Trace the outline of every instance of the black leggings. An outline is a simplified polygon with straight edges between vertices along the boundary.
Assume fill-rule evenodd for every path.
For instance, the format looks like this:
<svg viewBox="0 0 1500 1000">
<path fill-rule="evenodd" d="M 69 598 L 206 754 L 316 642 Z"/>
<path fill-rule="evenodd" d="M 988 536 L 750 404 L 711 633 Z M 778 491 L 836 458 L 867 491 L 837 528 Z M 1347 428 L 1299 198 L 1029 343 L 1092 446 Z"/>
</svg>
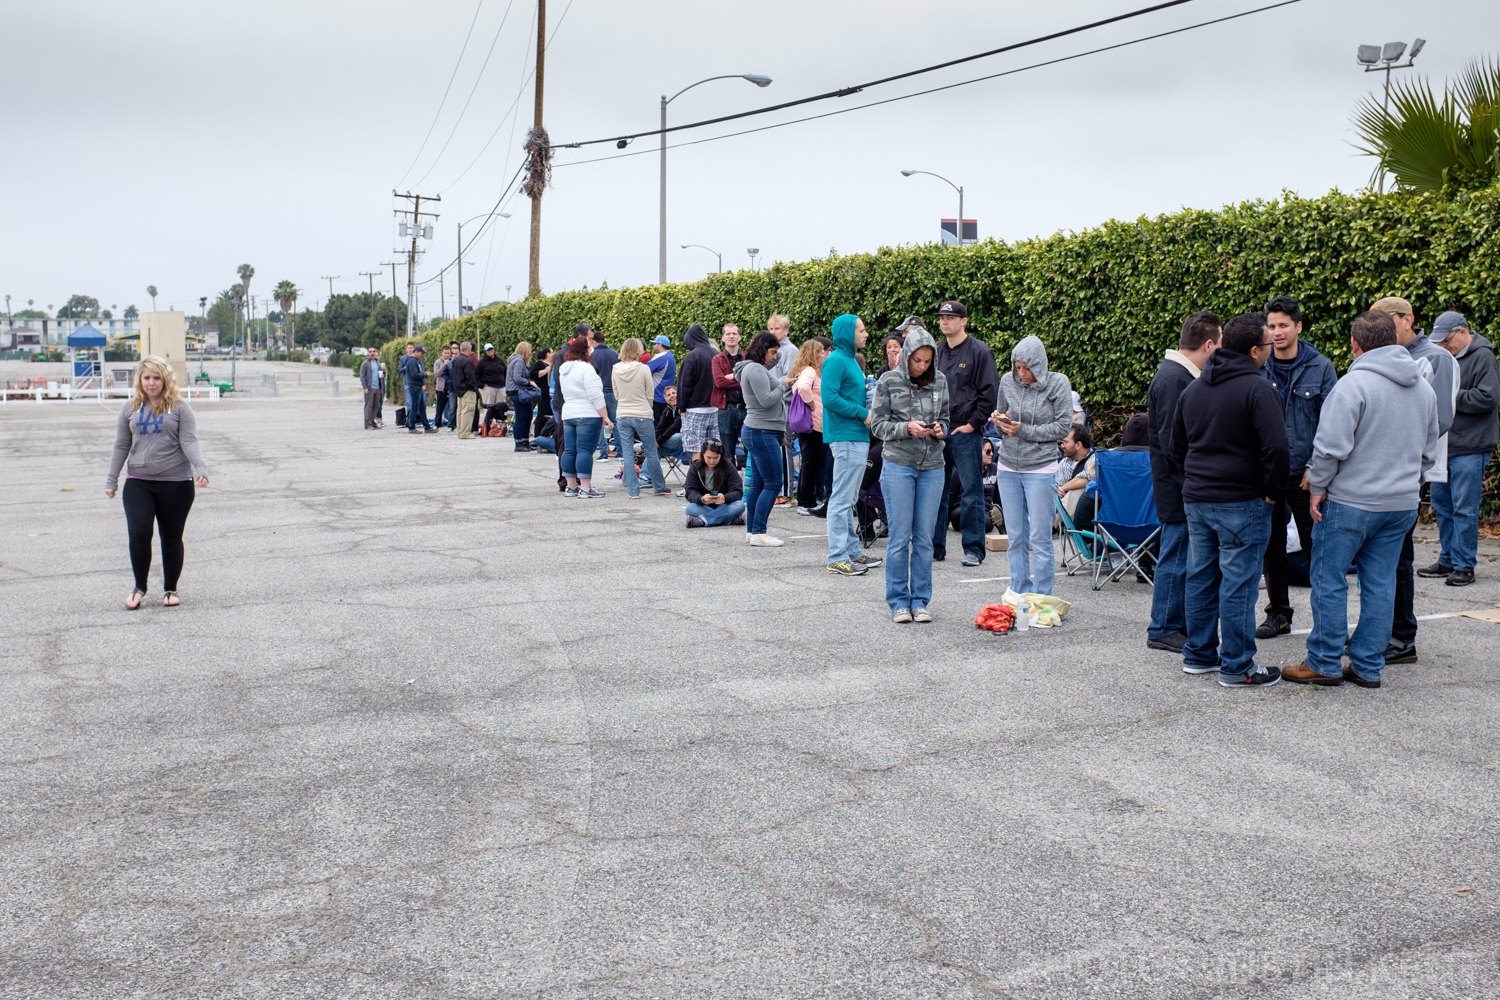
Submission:
<svg viewBox="0 0 1500 1000">
<path fill-rule="evenodd" d="M 164 578 L 164 591 L 176 591 L 184 560 L 183 530 L 195 496 L 194 485 L 191 480 L 165 481 L 126 479 L 122 498 L 127 522 L 130 556 L 137 590 L 146 591 L 152 556 L 153 521 L 159 526 Z"/>
<path fill-rule="evenodd" d="M 797 434 L 802 461 L 798 477 L 797 496 L 797 505 L 810 510 L 816 506 L 816 498 L 821 479 L 824 462 L 824 445 L 822 432 L 812 431 Z"/>
</svg>

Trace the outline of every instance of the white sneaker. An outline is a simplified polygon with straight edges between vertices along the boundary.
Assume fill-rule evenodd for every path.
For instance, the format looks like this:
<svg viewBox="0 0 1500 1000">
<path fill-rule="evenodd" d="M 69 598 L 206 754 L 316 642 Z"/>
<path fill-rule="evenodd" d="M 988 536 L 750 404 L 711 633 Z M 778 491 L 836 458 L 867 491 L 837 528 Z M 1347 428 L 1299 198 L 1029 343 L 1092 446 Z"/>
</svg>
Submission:
<svg viewBox="0 0 1500 1000">
<path fill-rule="evenodd" d="M 783 540 L 777 537 L 766 534 L 753 534 L 748 535 L 749 545 L 760 547 L 779 547 L 785 544 Z"/>
</svg>

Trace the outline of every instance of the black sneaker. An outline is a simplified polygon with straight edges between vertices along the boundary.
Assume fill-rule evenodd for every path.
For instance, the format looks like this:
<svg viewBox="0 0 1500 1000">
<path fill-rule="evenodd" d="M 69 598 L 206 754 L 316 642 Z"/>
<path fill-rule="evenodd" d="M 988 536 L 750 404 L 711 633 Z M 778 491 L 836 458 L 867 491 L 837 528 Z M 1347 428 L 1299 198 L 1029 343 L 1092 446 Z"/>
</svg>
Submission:
<svg viewBox="0 0 1500 1000">
<path fill-rule="evenodd" d="M 1384 661 L 1387 665 L 1394 664 L 1414 663 L 1418 661 L 1417 650 L 1414 643 L 1407 644 L 1392 640 L 1385 649 L 1383 655 Z"/>
<path fill-rule="evenodd" d="M 1219 678 L 1219 684 L 1228 687 L 1253 686 L 1270 686 L 1279 682 L 1281 678 L 1280 668 L 1272 667 L 1256 666 L 1251 672 L 1242 679 L 1232 680 L 1226 680 L 1222 674 Z M 1345 676 L 1348 677 L 1348 671 L 1345 667 Z"/>
<path fill-rule="evenodd" d="M 1158 638 L 1148 637 L 1146 644 L 1149 649 L 1170 652 L 1179 655 L 1187 641 L 1186 635 L 1180 631 L 1167 634 Z"/>
<path fill-rule="evenodd" d="M 1454 571 L 1453 567 L 1444 565 L 1440 562 L 1438 562 L 1426 567 L 1420 568 L 1416 571 L 1418 576 L 1426 578 L 1442 578 L 1450 576 Z"/>
<path fill-rule="evenodd" d="M 1255 632 L 1255 638 L 1259 640 L 1271 639 L 1281 635 L 1285 635 L 1291 633 L 1291 622 L 1287 617 L 1275 612 L 1268 612 L 1264 620 Z"/>
<path fill-rule="evenodd" d="M 1354 672 L 1351 666 L 1345 665 L 1342 669 L 1342 675 L 1344 679 L 1351 682 L 1360 687 L 1371 689 L 1377 689 L 1381 687 L 1381 681 L 1378 679 L 1372 681 L 1361 678 L 1358 674 Z"/>
<path fill-rule="evenodd" d="M 1473 570 L 1459 570 L 1455 569 L 1447 576 L 1446 585 L 1456 587 L 1471 585 L 1475 581 L 1475 576 Z"/>
</svg>

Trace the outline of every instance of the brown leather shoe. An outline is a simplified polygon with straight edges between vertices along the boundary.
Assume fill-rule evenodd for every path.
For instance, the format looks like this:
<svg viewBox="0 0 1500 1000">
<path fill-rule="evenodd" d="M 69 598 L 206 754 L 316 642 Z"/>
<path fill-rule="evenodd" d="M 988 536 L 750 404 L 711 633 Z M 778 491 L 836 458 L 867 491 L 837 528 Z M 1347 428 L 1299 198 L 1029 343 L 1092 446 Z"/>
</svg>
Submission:
<svg viewBox="0 0 1500 1000">
<path fill-rule="evenodd" d="M 1369 689 L 1377 689 L 1381 687 L 1381 682 L 1379 679 L 1372 681 L 1364 679 L 1354 672 L 1351 665 L 1345 664 L 1342 669 L 1342 674 L 1343 678 L 1361 687 Z"/>
<path fill-rule="evenodd" d="M 1293 667 L 1283 668 L 1281 674 L 1282 678 L 1293 683 L 1306 684 L 1311 684 L 1315 686 L 1337 686 L 1342 684 L 1344 680 L 1343 676 L 1328 677 L 1319 673 L 1308 666 L 1305 661 Z"/>
</svg>

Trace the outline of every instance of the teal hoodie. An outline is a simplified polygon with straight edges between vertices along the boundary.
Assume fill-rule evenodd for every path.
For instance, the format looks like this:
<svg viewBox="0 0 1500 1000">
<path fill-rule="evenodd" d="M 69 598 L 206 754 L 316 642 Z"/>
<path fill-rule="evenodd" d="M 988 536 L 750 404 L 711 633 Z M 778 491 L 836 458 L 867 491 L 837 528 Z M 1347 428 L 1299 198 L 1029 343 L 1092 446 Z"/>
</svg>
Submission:
<svg viewBox="0 0 1500 1000">
<path fill-rule="evenodd" d="M 823 408 L 823 439 L 825 443 L 847 441 L 868 442 L 871 436 L 865 422 L 868 413 L 865 375 L 857 362 L 855 336 L 856 315 L 844 314 L 834 320 L 831 327 L 833 350 L 824 361 L 821 373 L 821 397 Z"/>
</svg>

